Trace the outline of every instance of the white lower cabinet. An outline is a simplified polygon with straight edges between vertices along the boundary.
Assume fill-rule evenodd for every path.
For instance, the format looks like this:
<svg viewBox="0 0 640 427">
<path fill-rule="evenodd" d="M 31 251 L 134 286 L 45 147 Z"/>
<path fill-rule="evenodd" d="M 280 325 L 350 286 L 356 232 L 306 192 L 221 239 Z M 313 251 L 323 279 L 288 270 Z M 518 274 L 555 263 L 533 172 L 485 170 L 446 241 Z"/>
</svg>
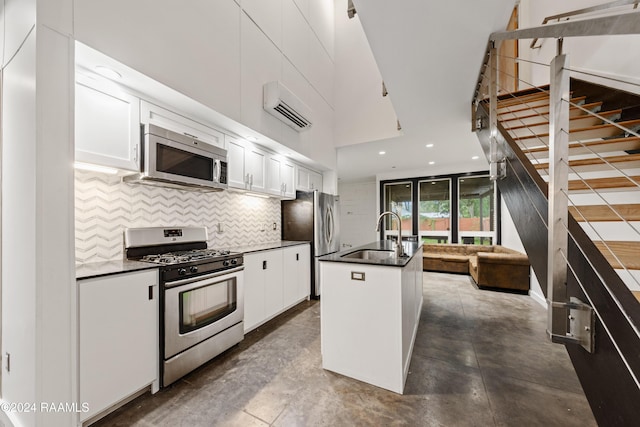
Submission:
<svg viewBox="0 0 640 427">
<path fill-rule="evenodd" d="M 283 249 L 284 275 L 283 283 L 284 301 L 285 308 L 288 308 L 309 297 L 310 291 L 310 247 L 308 244 L 289 247 Z"/>
<path fill-rule="evenodd" d="M 89 404 L 89 411 L 80 415 L 80 421 L 84 421 L 113 408 L 134 394 L 150 386 L 155 393 L 158 387 L 158 272 L 154 269 L 79 280 L 79 358 L 80 402 Z"/>
<path fill-rule="evenodd" d="M 254 329 L 309 296 L 310 282 L 310 250 L 308 244 L 244 254 L 244 293 L 244 323 L 245 333 Z"/>
</svg>

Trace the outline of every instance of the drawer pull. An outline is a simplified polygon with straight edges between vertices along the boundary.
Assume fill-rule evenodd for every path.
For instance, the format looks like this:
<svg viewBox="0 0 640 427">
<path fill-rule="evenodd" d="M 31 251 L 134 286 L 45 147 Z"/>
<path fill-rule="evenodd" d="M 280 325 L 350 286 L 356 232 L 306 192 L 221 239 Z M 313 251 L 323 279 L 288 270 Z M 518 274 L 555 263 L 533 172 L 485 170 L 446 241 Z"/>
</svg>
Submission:
<svg viewBox="0 0 640 427">
<path fill-rule="evenodd" d="M 358 272 L 352 271 L 351 274 L 351 278 L 352 280 L 365 281 L 365 273 L 363 272 Z"/>
</svg>

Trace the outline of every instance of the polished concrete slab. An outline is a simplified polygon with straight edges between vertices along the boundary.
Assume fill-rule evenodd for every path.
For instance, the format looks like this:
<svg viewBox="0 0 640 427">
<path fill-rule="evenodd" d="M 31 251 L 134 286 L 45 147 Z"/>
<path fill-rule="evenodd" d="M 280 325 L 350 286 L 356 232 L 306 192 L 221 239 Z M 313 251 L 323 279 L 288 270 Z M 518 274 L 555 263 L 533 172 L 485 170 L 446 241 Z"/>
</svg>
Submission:
<svg viewBox="0 0 640 427">
<path fill-rule="evenodd" d="M 317 301 L 305 302 L 246 336 L 245 340 L 219 357 L 155 395 L 144 395 L 95 424 L 99 426 L 394 426 L 528 426 L 539 425 L 588 426 L 596 424 L 564 347 L 549 343 L 545 335 L 546 311 L 528 296 L 480 290 L 475 287 L 469 276 L 424 272 L 424 305 L 404 395 L 399 395 L 322 369 L 320 349 L 320 307 Z"/>
</svg>

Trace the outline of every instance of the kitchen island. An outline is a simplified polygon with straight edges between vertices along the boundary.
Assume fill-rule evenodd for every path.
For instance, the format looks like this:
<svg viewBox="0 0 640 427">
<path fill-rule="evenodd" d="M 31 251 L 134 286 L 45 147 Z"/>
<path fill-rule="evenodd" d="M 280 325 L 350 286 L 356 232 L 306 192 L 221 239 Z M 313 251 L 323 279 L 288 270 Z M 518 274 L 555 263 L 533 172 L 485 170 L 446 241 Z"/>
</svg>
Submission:
<svg viewBox="0 0 640 427">
<path fill-rule="evenodd" d="M 402 394 L 410 362 L 422 305 L 422 243 L 404 242 L 405 257 L 398 257 L 391 241 L 378 241 L 369 244 L 320 258 L 320 279 L 323 292 L 321 300 L 321 336 L 323 368 L 398 393 Z"/>
</svg>

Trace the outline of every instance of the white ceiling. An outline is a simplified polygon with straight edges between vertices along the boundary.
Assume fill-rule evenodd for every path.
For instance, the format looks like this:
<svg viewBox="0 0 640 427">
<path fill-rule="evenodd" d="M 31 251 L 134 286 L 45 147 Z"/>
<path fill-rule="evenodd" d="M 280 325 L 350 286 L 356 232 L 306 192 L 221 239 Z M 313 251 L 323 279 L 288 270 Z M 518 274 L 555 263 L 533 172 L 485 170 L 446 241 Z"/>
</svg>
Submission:
<svg viewBox="0 0 640 427">
<path fill-rule="evenodd" d="M 471 100 L 488 37 L 492 32 L 505 29 L 516 0 L 436 1 L 412 0 L 395 1 L 381 0 L 354 0 L 354 4 L 402 127 L 403 136 L 338 148 L 338 175 L 342 181 L 353 181 L 371 178 L 376 175 L 387 177 L 413 174 L 428 175 L 482 170 L 488 167 L 476 136 L 471 131 Z M 386 155 L 378 155 L 379 151 L 385 151 Z M 478 160 L 472 160 L 472 156 L 479 156 Z M 425 144 L 434 144 L 428 149 Z"/>
</svg>

